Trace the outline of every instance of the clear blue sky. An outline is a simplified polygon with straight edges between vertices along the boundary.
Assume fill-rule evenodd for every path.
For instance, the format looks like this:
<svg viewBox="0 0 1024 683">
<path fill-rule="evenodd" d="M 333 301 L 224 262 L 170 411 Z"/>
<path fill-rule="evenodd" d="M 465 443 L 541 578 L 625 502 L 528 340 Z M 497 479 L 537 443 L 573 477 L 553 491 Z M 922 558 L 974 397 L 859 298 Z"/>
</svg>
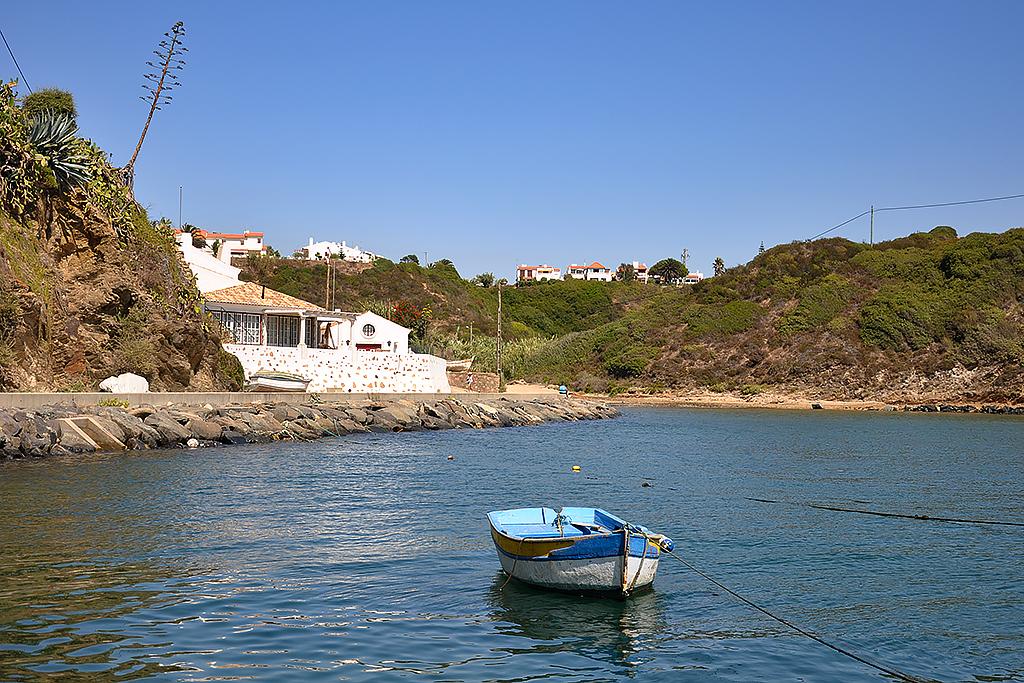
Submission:
<svg viewBox="0 0 1024 683">
<path fill-rule="evenodd" d="M 143 65 L 162 33 L 178 18 L 186 23 L 191 54 L 174 102 L 156 118 L 137 166 L 137 195 L 153 216 L 177 217 L 178 185 L 185 186 L 184 221 L 214 229 L 264 229 L 270 243 L 287 253 L 310 237 L 345 240 L 396 258 L 409 252 L 451 258 L 466 276 L 486 270 L 510 277 L 517 262 L 542 263 L 652 261 L 690 249 L 692 268 L 708 271 L 716 255 L 732 265 L 752 258 L 760 241 L 771 244 L 804 238 L 875 205 L 937 202 L 1024 192 L 1024 59 L 1021 54 L 1024 2 L 669 2 L 233 2 L 78 2 L 8 3 L 0 21 L 31 85 L 70 88 L 78 99 L 81 131 L 125 163 L 147 113 L 140 99 Z M 965 232 L 1024 225 L 1024 200 L 957 208 L 879 216 L 875 235 L 884 239 L 945 222 Z M 864 219 L 840 233 L 866 240 Z M 7 53 L 2 53 L 0 76 L 17 75 Z"/>
</svg>

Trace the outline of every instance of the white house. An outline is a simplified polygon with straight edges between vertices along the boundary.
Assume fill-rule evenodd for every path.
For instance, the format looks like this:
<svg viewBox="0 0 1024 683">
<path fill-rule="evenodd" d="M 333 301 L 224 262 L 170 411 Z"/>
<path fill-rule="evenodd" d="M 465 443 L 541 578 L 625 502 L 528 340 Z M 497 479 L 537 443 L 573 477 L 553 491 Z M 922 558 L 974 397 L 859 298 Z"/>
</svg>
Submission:
<svg viewBox="0 0 1024 683">
<path fill-rule="evenodd" d="M 239 284 L 238 276 L 240 269 L 231 265 L 223 259 L 215 257 L 209 248 L 203 249 L 193 246 L 191 233 L 177 233 L 175 237 L 184 260 L 196 277 L 198 289 L 201 293 L 205 293 L 233 286 Z"/>
<path fill-rule="evenodd" d="M 523 282 L 553 280 L 562 280 L 562 272 L 560 268 L 547 265 L 530 266 L 528 265 L 519 265 L 517 268 L 517 282 Z"/>
<path fill-rule="evenodd" d="M 230 339 L 223 347 L 240 360 L 247 379 L 259 371 L 289 372 L 310 380 L 308 390 L 313 392 L 450 393 L 446 370 L 446 361 L 438 357 L 409 352 L 409 330 L 371 312 L 354 313 L 325 310 L 314 304 L 250 282 L 245 282 L 206 293 L 204 307 L 221 325 Z"/>
<path fill-rule="evenodd" d="M 327 241 L 315 241 L 310 237 L 308 244 L 299 250 L 305 259 L 314 260 L 327 257 L 328 255 L 337 256 L 344 260 L 354 262 L 369 263 L 381 257 L 371 252 L 362 250 L 357 246 L 350 246 L 344 241 L 339 242 Z"/>
<path fill-rule="evenodd" d="M 612 271 L 601 263 L 595 261 L 589 265 L 569 265 L 567 269 L 568 274 L 572 279 L 592 280 L 608 282 L 612 282 L 613 276 Z"/>
<path fill-rule="evenodd" d="M 682 284 L 695 284 L 703 280 L 705 276 L 702 272 L 697 271 L 693 272 L 689 272 L 682 280 Z"/>
</svg>

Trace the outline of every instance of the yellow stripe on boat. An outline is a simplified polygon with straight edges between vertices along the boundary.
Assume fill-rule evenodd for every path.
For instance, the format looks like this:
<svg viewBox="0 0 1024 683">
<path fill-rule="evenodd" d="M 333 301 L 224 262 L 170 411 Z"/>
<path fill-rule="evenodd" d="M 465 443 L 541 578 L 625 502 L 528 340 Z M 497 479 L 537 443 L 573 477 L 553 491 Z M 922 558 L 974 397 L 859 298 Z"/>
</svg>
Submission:
<svg viewBox="0 0 1024 683">
<path fill-rule="evenodd" d="M 577 539 L 570 538 L 553 540 L 549 539 L 520 539 L 507 536 L 498 531 L 492 525 L 491 530 L 493 541 L 500 549 L 510 554 L 525 557 L 539 557 L 547 555 L 553 551 L 572 546 Z"/>
</svg>

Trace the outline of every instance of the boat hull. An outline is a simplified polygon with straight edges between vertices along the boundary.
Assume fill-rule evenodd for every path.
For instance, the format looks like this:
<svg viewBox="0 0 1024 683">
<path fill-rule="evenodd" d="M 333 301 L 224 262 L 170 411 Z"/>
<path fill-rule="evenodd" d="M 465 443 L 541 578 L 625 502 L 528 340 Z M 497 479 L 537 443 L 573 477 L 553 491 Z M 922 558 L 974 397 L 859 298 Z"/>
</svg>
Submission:
<svg viewBox="0 0 1024 683">
<path fill-rule="evenodd" d="M 572 539 L 526 541 L 507 536 L 492 527 L 492 537 L 502 568 L 506 574 L 526 583 L 547 588 L 566 591 L 612 593 L 623 595 L 649 587 L 655 579 L 660 557 L 659 546 L 638 535 L 628 535 L 629 553 L 625 552 L 624 545 L 626 535 L 621 532 L 588 536 Z"/>
<path fill-rule="evenodd" d="M 251 376 L 246 386 L 247 391 L 266 392 L 305 392 L 310 382 L 304 378 L 283 373 L 257 373 Z"/>
</svg>

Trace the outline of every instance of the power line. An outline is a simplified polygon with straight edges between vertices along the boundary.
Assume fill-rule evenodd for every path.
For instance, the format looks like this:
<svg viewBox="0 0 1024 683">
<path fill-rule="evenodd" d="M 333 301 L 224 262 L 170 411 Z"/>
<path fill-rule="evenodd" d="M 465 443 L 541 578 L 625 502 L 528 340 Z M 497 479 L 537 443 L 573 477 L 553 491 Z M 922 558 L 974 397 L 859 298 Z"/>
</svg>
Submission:
<svg viewBox="0 0 1024 683">
<path fill-rule="evenodd" d="M 2 38 L 5 45 L 26 87 L 31 94 L 32 89 L 27 80 L 4 34 L 3 33 L 2 29 L 0 29 L 0 38 Z"/>
<path fill-rule="evenodd" d="M 812 241 L 844 226 L 870 213 L 870 209 L 857 215 L 810 238 L 806 241 Z"/>
<path fill-rule="evenodd" d="M 807 241 L 812 241 L 832 232 L 870 213 L 875 213 L 885 211 L 893 211 L 944 207 L 982 203 L 1015 199 L 1024 198 L 1024 194 L 1015 194 L 1003 196 L 969 200 L 917 205 L 896 206 L 873 208 L 863 212 L 806 240 Z"/>
<path fill-rule="evenodd" d="M 981 199 L 960 201 L 920 205 L 900 206 L 876 208 L 875 212 L 886 211 L 931 208 L 970 204 L 981 203 L 1021 198 L 1024 198 L 1024 194 L 1017 194 L 1005 196 Z"/>
</svg>

